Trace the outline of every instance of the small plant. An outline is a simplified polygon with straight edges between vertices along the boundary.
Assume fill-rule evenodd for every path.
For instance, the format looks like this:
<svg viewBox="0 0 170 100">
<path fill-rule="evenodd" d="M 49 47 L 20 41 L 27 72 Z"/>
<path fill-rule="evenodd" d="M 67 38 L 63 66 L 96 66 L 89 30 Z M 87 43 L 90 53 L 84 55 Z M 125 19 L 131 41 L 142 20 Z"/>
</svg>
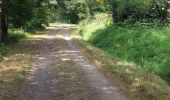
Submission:
<svg viewBox="0 0 170 100">
<path fill-rule="evenodd" d="M 10 37 L 10 43 L 15 43 L 21 40 L 22 39 L 26 38 L 28 35 L 29 34 L 21 30 L 19 31 L 17 31 L 11 32 Z"/>
</svg>

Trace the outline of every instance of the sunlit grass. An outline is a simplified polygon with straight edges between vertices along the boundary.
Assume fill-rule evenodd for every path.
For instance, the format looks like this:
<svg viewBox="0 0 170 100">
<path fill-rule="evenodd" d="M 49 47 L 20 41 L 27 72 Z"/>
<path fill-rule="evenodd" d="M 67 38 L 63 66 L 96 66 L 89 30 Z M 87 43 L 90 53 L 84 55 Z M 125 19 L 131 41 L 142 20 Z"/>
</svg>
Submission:
<svg viewBox="0 0 170 100">
<path fill-rule="evenodd" d="M 41 39 L 46 37 L 45 36 L 46 30 L 33 32 L 27 32 L 21 29 L 14 29 L 16 30 L 10 29 L 9 32 L 9 40 L 7 44 L 0 43 L 0 60 L 7 54 L 7 50 L 9 46 L 10 48 L 10 45 L 15 44 L 20 41 L 29 37 L 29 39 L 37 38 Z"/>
<path fill-rule="evenodd" d="M 170 28 L 168 27 L 157 27 L 153 28 L 145 27 L 123 27 L 115 25 L 110 26 L 106 26 L 106 22 L 102 20 L 102 21 L 95 23 L 94 24 L 95 20 L 89 23 L 83 25 L 85 26 L 80 25 L 79 31 L 84 40 L 90 41 L 93 45 L 102 49 L 109 55 L 126 60 L 130 62 L 133 62 L 141 66 L 142 69 L 148 72 L 159 75 L 161 77 L 165 80 L 169 82 L 170 82 L 170 70 L 168 70 L 170 65 L 170 36 Z M 101 26 L 105 26 L 106 27 L 101 27 Z M 97 20 L 98 18 L 94 19 Z"/>
<path fill-rule="evenodd" d="M 96 18 L 95 20 L 89 19 L 87 19 L 81 22 L 78 27 L 78 32 L 77 30 L 78 34 L 80 34 L 84 40 L 89 40 L 90 37 L 94 35 L 93 34 L 96 30 L 105 28 L 106 27 L 105 24 L 107 20 L 108 15 L 106 14 L 98 14 L 97 13 Z"/>
<path fill-rule="evenodd" d="M 133 27 L 113 25 L 106 25 L 106 21 L 102 20 L 97 20 L 101 17 L 97 18 L 92 20 L 94 21 L 90 21 L 84 20 L 79 26 L 78 32 L 82 37 L 85 40 L 97 47 L 104 51 L 103 52 L 99 52 L 95 50 L 92 46 L 86 46 L 87 52 L 93 57 L 92 60 L 97 59 L 95 63 L 100 65 L 107 70 L 106 75 L 109 71 L 111 76 L 119 81 L 125 86 L 128 92 L 129 90 L 135 96 L 139 96 L 138 99 L 141 100 L 146 100 L 145 97 L 149 100 L 170 100 L 170 87 L 167 85 L 170 81 L 170 27 L 143 27 L 145 26 L 139 27 Z M 111 61 L 105 57 L 106 55 L 110 57 L 115 60 Z"/>
<path fill-rule="evenodd" d="M 8 47 L 7 56 L 3 57 L 3 59 L 0 63 L 0 100 L 18 100 L 17 95 L 18 97 L 18 88 L 19 90 L 21 86 L 25 79 L 25 76 L 27 72 L 31 67 L 34 61 L 33 60 L 32 54 L 29 53 L 25 50 L 27 52 L 23 53 L 21 52 L 24 50 L 24 46 L 23 48 L 21 44 L 20 47 L 14 46 Z"/>
<path fill-rule="evenodd" d="M 105 72 L 106 75 L 112 79 L 114 84 L 118 85 L 122 89 L 130 96 L 132 100 L 169 100 L 170 98 L 170 86 L 164 81 L 159 77 L 155 75 L 148 73 L 142 70 L 141 69 L 140 67 L 133 63 L 130 63 L 126 61 L 114 58 L 113 58 L 110 56 L 105 54 L 105 52 L 101 51 L 101 50 L 94 47 L 88 43 L 81 40 L 74 39 L 75 43 L 77 43 L 80 47 L 80 48 L 92 63 L 96 64 L 96 66 L 100 69 Z"/>
<path fill-rule="evenodd" d="M 36 50 L 31 50 L 33 49 L 32 46 L 27 45 L 30 44 L 35 41 L 37 40 L 32 38 L 31 39 L 31 34 L 34 34 L 32 33 L 25 32 L 22 30 L 10 30 L 10 41 L 6 44 L 1 44 L 0 47 L 0 100 L 19 100 L 18 95 L 20 94 L 19 91 L 21 88 L 25 79 L 27 72 L 33 65 L 35 60 L 34 58 L 35 58 L 34 52 L 36 52 Z"/>
<path fill-rule="evenodd" d="M 170 69 L 169 64 L 170 66 L 170 60 L 169 56 L 170 52 L 170 31 L 165 29 L 167 29 L 168 28 L 154 29 L 150 29 L 132 28 L 134 29 L 123 28 L 115 26 L 110 26 L 112 27 L 104 28 L 106 29 L 96 31 L 95 35 L 90 39 L 91 43 L 98 47 L 103 49 L 106 53 L 114 57 L 118 57 L 125 60 L 136 63 L 141 66 L 142 69 L 148 72 L 159 75 L 160 76 L 164 79 L 168 81 L 170 80 L 169 78 L 170 72 L 166 69 Z"/>
</svg>

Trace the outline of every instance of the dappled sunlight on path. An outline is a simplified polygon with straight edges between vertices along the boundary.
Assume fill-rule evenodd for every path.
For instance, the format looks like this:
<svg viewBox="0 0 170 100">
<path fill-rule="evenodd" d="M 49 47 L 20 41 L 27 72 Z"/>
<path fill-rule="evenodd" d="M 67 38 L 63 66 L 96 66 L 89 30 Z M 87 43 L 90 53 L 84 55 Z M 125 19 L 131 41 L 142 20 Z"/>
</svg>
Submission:
<svg viewBox="0 0 170 100">
<path fill-rule="evenodd" d="M 72 38 L 78 37 L 72 35 L 73 30 L 77 27 L 74 25 L 59 25 L 51 24 L 51 26 L 47 27 L 48 33 L 47 35 L 32 36 L 30 40 L 34 40 L 36 45 L 35 49 L 39 51 L 36 55 L 37 63 L 35 64 L 33 69 L 31 69 L 26 81 L 25 86 L 22 92 L 22 99 L 25 100 L 81 100 L 128 100 L 126 96 L 122 94 L 118 88 L 114 87 L 111 83 L 105 76 L 105 75 L 98 71 L 96 67 L 90 64 L 87 58 L 83 55 L 81 51 L 77 49 L 76 45 L 72 42 Z"/>
</svg>

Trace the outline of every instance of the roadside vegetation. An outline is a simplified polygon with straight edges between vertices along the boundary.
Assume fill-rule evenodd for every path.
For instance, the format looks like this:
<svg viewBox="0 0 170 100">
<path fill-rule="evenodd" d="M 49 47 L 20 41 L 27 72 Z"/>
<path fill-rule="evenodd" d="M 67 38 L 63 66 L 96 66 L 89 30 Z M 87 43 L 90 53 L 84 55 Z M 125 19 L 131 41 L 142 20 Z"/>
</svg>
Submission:
<svg viewBox="0 0 170 100">
<path fill-rule="evenodd" d="M 23 31 L 19 30 L 21 31 L 12 31 L 9 37 L 10 39 L 10 40 L 7 44 L 9 45 L 3 44 L 5 43 L 0 43 L 0 59 L 2 60 L 5 55 L 6 55 L 8 51 L 8 47 L 9 49 L 11 44 L 12 45 L 13 43 L 13 45 L 20 41 L 21 40 L 27 37 L 29 33 L 27 33 Z"/>
<path fill-rule="evenodd" d="M 19 90 L 21 90 L 22 85 L 25 80 L 26 74 L 27 74 L 29 69 L 30 69 L 34 62 L 33 53 L 29 51 L 30 52 L 26 51 L 30 49 L 26 47 L 19 43 L 20 44 L 11 45 L 11 46 L 6 48 L 8 53 L 7 54 L 4 58 L 3 56 L 3 60 L 1 60 L 0 65 L 0 98 L 2 100 L 18 100 Z M 24 53 L 23 51 L 24 49 Z"/>
<path fill-rule="evenodd" d="M 9 38 L 10 40 L 6 43 L 0 43 L 0 83 L 0 100 L 19 100 L 19 96 L 24 82 L 26 79 L 26 75 L 27 75 L 29 71 L 35 63 L 35 55 L 37 52 L 32 46 L 33 44 L 31 43 L 35 41 L 35 39 L 34 39 L 29 38 L 32 36 L 35 35 L 38 35 L 46 33 L 41 31 L 33 32 L 25 32 L 24 30 L 18 29 L 20 30 L 10 30 Z M 30 39 L 32 40 L 29 40 Z"/>
<path fill-rule="evenodd" d="M 21 32 L 20 33 L 16 32 L 16 34 L 14 31 L 14 33 L 10 35 L 10 41 L 6 44 L 1 44 L 0 47 L 0 70 L 0 100 L 13 100 L 17 99 L 18 100 L 19 91 L 21 88 L 28 70 L 33 66 L 34 62 L 34 58 L 33 56 L 34 54 L 32 50 L 26 44 L 23 40 L 27 35 L 29 33 L 25 33 Z M 22 44 L 21 42 L 18 42 L 22 40 Z"/>
<path fill-rule="evenodd" d="M 4 57 L 8 54 L 9 50 L 7 50 L 11 48 L 11 46 L 17 45 L 17 43 L 27 38 L 32 35 L 40 35 L 46 33 L 44 31 L 46 30 L 41 30 L 32 32 L 28 32 L 21 29 L 13 29 L 15 30 L 10 30 L 9 33 L 9 41 L 6 43 L 0 43 L 0 60 L 4 59 L 2 58 Z"/>
<path fill-rule="evenodd" d="M 170 96 L 169 97 L 170 71 L 167 69 L 170 69 L 170 56 L 169 58 L 170 50 L 170 31 L 169 22 L 166 16 L 166 12 L 163 8 L 169 9 L 167 5 L 157 6 L 163 2 L 159 1 L 153 2 L 148 2 L 148 6 L 144 5 L 138 6 L 136 5 L 142 4 L 142 0 L 136 1 L 131 0 L 129 1 L 124 1 L 114 0 L 112 7 L 112 13 L 100 12 L 96 12 L 92 18 L 87 18 L 81 21 L 79 24 L 77 33 L 86 41 L 104 52 L 104 54 L 98 57 L 101 53 L 95 51 L 94 47 L 90 47 L 86 46 L 86 52 L 90 53 L 94 59 L 100 59 L 96 61 L 106 70 L 106 73 L 110 75 L 117 80 L 120 80 L 120 82 L 124 82 L 123 86 L 127 90 L 131 91 L 132 95 L 136 93 L 139 94 L 137 99 L 160 100 L 169 100 Z M 158 6 L 163 12 L 155 12 Z M 112 59 L 110 63 L 110 60 L 106 57 L 110 57 Z M 137 84 L 137 87 L 134 87 L 134 84 Z M 139 84 L 135 82 L 139 81 Z M 164 90 L 160 90 L 161 87 Z M 133 93 L 131 90 L 134 89 Z M 88 50 L 88 48 L 92 50 Z M 118 3 L 115 5 L 113 4 Z"/>
<path fill-rule="evenodd" d="M 169 60 L 170 60 L 169 56 L 170 50 L 169 46 L 170 31 L 169 27 L 158 27 L 150 28 L 146 26 L 135 27 L 129 26 L 109 25 L 109 20 L 104 17 L 109 15 L 105 14 L 97 14 L 94 20 L 85 20 L 81 22 L 78 28 L 78 32 L 77 33 L 81 35 L 82 39 L 89 42 L 90 44 L 83 42 L 79 41 L 82 48 L 86 48 L 84 51 L 87 55 L 97 66 L 101 66 L 101 70 L 105 70 L 106 74 L 112 77 L 114 81 L 122 87 L 126 91 L 130 92 L 130 96 L 136 100 L 169 100 L 170 96 L 169 91 L 170 93 L 169 80 L 169 66 Z M 97 59 L 95 61 L 91 59 Z M 97 47 L 98 49 L 94 48 Z"/>
<path fill-rule="evenodd" d="M 112 79 L 113 83 L 126 93 L 132 100 L 169 100 L 170 98 L 170 88 L 168 84 L 158 76 L 147 72 L 141 69 L 140 66 L 139 66 L 135 64 L 116 57 L 114 57 L 108 54 L 101 49 L 99 48 L 97 48 L 93 45 L 92 44 L 82 40 L 83 39 L 74 39 L 75 43 L 76 43 L 79 45 L 80 49 L 90 61 L 92 63 L 96 65 L 98 69 L 105 73 L 105 75 L 111 79 Z"/>
<path fill-rule="evenodd" d="M 36 36 L 38 35 L 41 36 L 45 34 L 46 30 L 33 32 L 26 32 L 22 30 L 18 29 L 20 30 L 11 30 L 10 37 L 10 41 L 7 42 L 9 43 L 3 44 L 5 43 L 1 43 L 0 48 L 1 49 L 0 54 L 1 54 L 0 61 L 0 100 L 20 100 L 19 95 L 20 95 L 23 84 L 25 82 L 26 78 L 26 77 L 30 71 L 30 70 L 35 64 L 36 59 L 36 55 L 38 52 L 37 48 L 35 51 L 35 49 L 37 40 L 40 40 Z M 35 39 L 32 37 L 36 37 Z"/>
<path fill-rule="evenodd" d="M 22 88 L 21 88 L 25 80 L 29 70 L 33 65 L 35 60 L 36 49 L 34 51 L 31 43 L 35 40 L 33 39 L 29 40 L 28 37 L 34 34 L 42 34 L 46 32 L 44 30 L 50 20 L 51 13 L 53 8 L 53 3 L 49 4 L 49 0 L 0 0 L 1 7 L 0 22 L 0 100 L 19 100 L 18 95 L 19 95 Z M 45 32 L 38 32 L 42 30 Z"/>
<path fill-rule="evenodd" d="M 97 14 L 96 19 L 89 21 L 86 20 L 81 23 L 79 28 L 79 32 L 83 38 L 91 43 L 95 46 L 102 49 L 103 50 L 109 55 L 134 63 L 138 64 L 144 71 L 158 75 L 162 78 L 168 82 L 170 82 L 170 71 L 168 70 L 170 65 L 170 56 L 169 58 L 170 50 L 170 38 L 170 28 L 168 27 L 156 27 L 138 26 L 134 27 L 130 26 L 109 25 L 107 27 L 107 20 L 102 20 L 106 17 L 97 17 L 100 16 L 104 16 L 102 13 L 102 15 L 98 15 Z"/>
</svg>

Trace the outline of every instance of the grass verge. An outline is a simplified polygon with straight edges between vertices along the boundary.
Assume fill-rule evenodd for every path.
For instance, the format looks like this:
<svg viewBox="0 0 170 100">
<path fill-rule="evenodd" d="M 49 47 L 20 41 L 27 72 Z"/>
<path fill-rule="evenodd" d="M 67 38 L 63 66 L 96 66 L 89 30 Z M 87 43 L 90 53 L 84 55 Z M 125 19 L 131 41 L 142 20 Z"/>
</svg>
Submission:
<svg viewBox="0 0 170 100">
<path fill-rule="evenodd" d="M 116 25 L 109 25 L 109 27 L 106 23 L 106 19 L 102 18 L 102 14 L 95 17 L 97 18 L 90 21 L 86 20 L 79 24 L 79 33 L 83 38 L 84 40 L 88 41 L 95 46 L 103 50 L 107 54 L 113 57 L 114 58 L 118 58 L 137 64 L 141 67 L 141 69 L 149 73 L 156 74 L 169 83 L 170 81 L 170 31 L 170 27 L 153 27 L 153 28 L 145 26 L 141 26 L 135 27 L 124 25 L 120 26 Z M 102 19 L 104 20 L 99 20 Z"/>
<path fill-rule="evenodd" d="M 141 69 L 140 67 L 134 64 L 132 64 L 122 60 L 112 58 L 112 57 L 107 55 L 101 50 L 82 40 L 76 40 L 75 38 L 74 42 L 79 45 L 80 48 L 88 58 L 93 63 L 100 69 L 105 72 L 106 76 L 110 77 L 114 83 L 120 87 L 121 87 L 121 89 L 125 90 L 132 99 L 133 100 L 169 100 L 170 98 L 170 88 L 168 84 L 159 77 L 155 75 L 148 73 L 142 70 Z"/>
<path fill-rule="evenodd" d="M 0 44 L 0 59 L 1 57 L 0 64 L 0 100 L 19 100 L 19 96 L 18 96 L 26 77 L 27 73 L 31 67 L 32 67 L 35 62 L 35 55 L 37 54 L 37 50 L 35 50 L 35 45 L 34 45 L 36 40 L 28 38 L 27 40 L 28 35 L 29 36 L 34 33 L 27 33 L 23 31 L 19 30 L 17 30 L 10 33 L 10 40 L 8 44 Z M 43 32 L 39 33 L 39 32 L 35 34 L 43 34 L 41 33 Z"/>
<path fill-rule="evenodd" d="M 28 47 L 27 47 L 20 43 L 15 43 L 17 44 L 10 44 L 10 47 L 8 44 L 7 52 L 6 56 L 2 58 L 4 59 L 0 61 L 0 95 L 0 100 L 18 100 L 18 94 L 19 90 L 21 87 L 23 82 L 24 82 L 27 71 L 30 69 L 34 62 L 33 54 Z"/>
</svg>

